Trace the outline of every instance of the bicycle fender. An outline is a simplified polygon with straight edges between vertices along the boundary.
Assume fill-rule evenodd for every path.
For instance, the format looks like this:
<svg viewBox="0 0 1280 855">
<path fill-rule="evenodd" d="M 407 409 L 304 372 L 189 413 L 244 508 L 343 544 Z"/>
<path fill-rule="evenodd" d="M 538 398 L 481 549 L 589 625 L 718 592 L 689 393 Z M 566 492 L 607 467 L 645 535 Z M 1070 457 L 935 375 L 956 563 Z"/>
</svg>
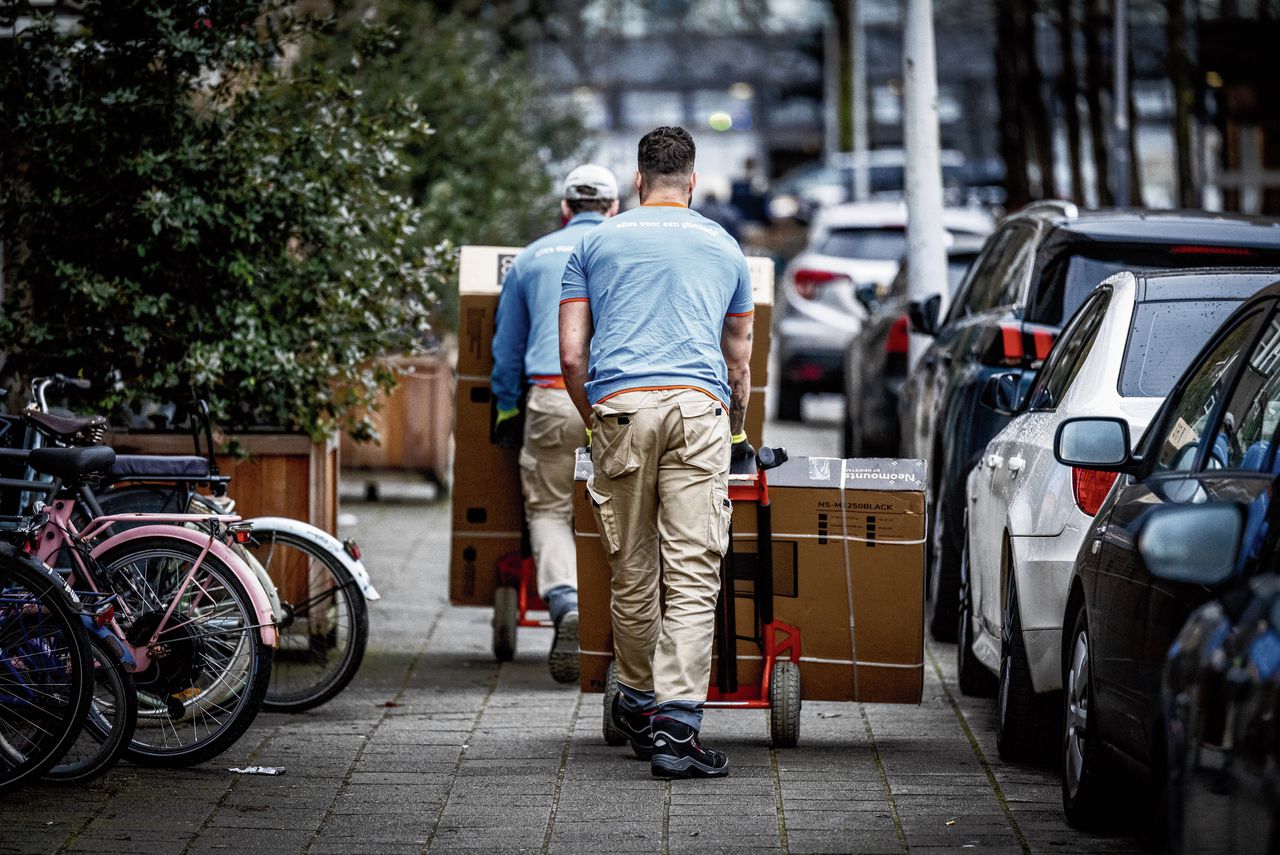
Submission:
<svg viewBox="0 0 1280 855">
<path fill-rule="evenodd" d="M 274 649 L 278 643 L 277 624 L 278 618 L 274 615 L 261 584 L 250 568 L 224 543 L 215 538 L 210 545 L 210 536 L 206 533 L 171 524 L 158 524 L 143 526 L 119 533 L 94 546 L 90 554 L 95 559 L 117 546 L 130 540 L 150 536 L 182 539 L 203 549 L 208 543 L 210 552 L 230 569 L 247 592 L 258 623 L 263 642 Z"/>
<path fill-rule="evenodd" d="M 322 529 L 302 521 L 281 517 L 268 516 L 253 518 L 245 521 L 252 523 L 255 531 L 268 530 L 281 531 L 302 538 L 324 549 L 340 561 L 352 575 L 365 598 L 371 601 L 380 600 L 380 595 L 373 585 L 369 573 L 361 561 L 351 556 L 337 538 Z"/>
</svg>

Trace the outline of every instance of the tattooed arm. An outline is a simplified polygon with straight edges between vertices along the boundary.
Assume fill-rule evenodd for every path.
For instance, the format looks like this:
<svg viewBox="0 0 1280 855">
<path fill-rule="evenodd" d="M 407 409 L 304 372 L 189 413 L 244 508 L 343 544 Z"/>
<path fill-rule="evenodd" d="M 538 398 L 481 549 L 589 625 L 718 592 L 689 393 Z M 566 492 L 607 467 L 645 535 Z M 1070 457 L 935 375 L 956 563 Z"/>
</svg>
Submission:
<svg viewBox="0 0 1280 855">
<path fill-rule="evenodd" d="M 725 318 L 721 340 L 722 351 L 728 368 L 728 379 L 730 390 L 730 426 L 733 434 L 738 435 L 744 431 L 745 419 L 751 388 L 750 369 L 749 365 L 752 349 L 753 316 L 749 314 L 740 316 L 729 316 Z"/>
</svg>

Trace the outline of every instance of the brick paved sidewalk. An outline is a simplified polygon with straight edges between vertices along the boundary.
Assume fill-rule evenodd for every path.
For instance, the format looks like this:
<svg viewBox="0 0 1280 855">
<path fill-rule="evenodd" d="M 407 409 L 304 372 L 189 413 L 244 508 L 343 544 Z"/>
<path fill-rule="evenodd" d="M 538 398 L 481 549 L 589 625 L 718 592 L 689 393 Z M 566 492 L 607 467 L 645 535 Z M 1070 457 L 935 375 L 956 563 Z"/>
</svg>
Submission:
<svg viewBox="0 0 1280 855">
<path fill-rule="evenodd" d="M 516 661 L 499 667 L 490 657 L 488 612 L 448 608 L 444 594 L 449 525 L 446 506 L 349 505 L 368 563 L 384 598 L 371 609 L 371 648 L 360 676 L 343 695 L 318 710 L 300 716 L 261 715 L 247 735 L 223 757 L 190 770 L 154 770 L 123 766 L 98 783 L 82 789 L 39 787 L 9 795 L 0 806 L 0 852 L 193 853 L 220 851 L 288 853 L 549 852 L 893 852 L 972 848 L 987 852 L 1132 851 L 1133 839 L 1084 837 L 1069 830 L 1062 819 L 1058 783 L 1045 768 L 1001 766 L 994 751 L 991 702 L 962 699 L 954 687 L 951 646 L 933 648 L 921 707 L 805 703 L 800 747 L 770 750 L 764 712 L 708 711 L 704 734 L 732 757 L 732 777 L 712 782 L 659 782 L 625 748 L 607 748 L 600 737 L 601 698 L 552 683 L 544 666 L 549 631 L 523 629 Z M 227 768 L 251 763 L 286 767 L 283 778 L 234 775 Z"/>
</svg>

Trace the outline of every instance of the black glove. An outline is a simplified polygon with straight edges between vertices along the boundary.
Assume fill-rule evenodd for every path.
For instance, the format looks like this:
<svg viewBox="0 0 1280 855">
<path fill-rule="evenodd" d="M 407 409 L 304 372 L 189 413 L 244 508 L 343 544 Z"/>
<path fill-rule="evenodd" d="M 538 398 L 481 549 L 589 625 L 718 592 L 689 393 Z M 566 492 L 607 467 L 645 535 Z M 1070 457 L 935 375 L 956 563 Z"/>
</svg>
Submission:
<svg viewBox="0 0 1280 855">
<path fill-rule="evenodd" d="M 492 434 L 492 442 L 499 447 L 508 450 L 515 450 L 520 448 L 523 440 L 523 419 L 519 418 L 519 409 L 508 411 L 499 410 Z"/>
<path fill-rule="evenodd" d="M 745 433 L 735 436 L 731 449 L 731 461 L 739 461 L 745 459 L 752 459 L 755 455 L 755 450 L 746 437 Z"/>
</svg>

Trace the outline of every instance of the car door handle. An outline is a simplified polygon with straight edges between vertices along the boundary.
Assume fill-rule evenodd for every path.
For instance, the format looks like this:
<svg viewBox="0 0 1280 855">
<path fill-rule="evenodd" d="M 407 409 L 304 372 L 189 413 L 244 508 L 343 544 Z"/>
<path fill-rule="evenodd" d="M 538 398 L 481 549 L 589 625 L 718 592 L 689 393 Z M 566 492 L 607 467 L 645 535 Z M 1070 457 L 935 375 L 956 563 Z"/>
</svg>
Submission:
<svg viewBox="0 0 1280 855">
<path fill-rule="evenodd" d="M 1002 467 L 1004 462 L 1003 458 L 996 454 L 989 454 L 985 459 L 987 464 L 990 468 L 997 469 Z"/>
</svg>

